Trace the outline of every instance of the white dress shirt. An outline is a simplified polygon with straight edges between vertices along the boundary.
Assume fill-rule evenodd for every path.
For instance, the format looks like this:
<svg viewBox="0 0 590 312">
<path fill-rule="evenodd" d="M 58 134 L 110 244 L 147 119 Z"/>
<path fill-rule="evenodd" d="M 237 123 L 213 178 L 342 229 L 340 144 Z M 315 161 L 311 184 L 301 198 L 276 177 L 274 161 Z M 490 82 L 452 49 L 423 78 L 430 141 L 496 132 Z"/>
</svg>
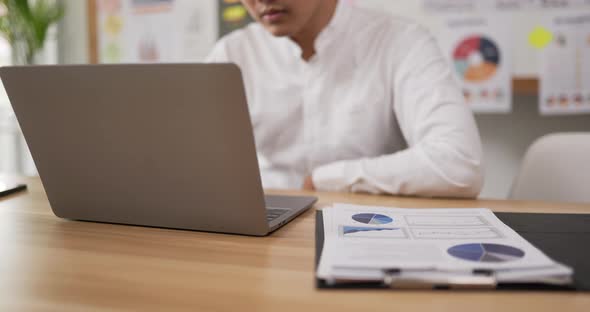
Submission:
<svg viewBox="0 0 590 312">
<path fill-rule="evenodd" d="M 311 175 L 317 190 L 381 193 L 424 196 L 473 197 L 478 196 L 483 183 L 481 142 L 473 116 L 451 74 L 450 68 L 432 36 L 418 25 L 398 17 L 349 6 L 340 2 L 330 23 L 319 35 L 315 42 L 316 54 L 307 62 L 301 58 L 301 48 L 289 38 L 273 36 L 256 23 L 225 36 L 216 45 L 208 58 L 208 62 L 229 62 L 237 64 L 242 71 L 254 132 L 263 184 L 264 188 L 300 188 L 306 176 Z"/>
</svg>

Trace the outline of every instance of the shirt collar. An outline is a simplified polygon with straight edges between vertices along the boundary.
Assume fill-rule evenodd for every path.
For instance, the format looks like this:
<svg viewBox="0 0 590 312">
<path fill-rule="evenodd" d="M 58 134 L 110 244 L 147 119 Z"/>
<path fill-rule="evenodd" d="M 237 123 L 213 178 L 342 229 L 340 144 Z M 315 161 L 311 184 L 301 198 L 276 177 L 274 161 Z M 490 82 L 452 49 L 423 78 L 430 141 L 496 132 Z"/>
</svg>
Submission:
<svg viewBox="0 0 590 312">
<path fill-rule="evenodd" d="M 337 6 L 333 16 L 327 26 L 321 31 L 316 39 L 315 44 L 316 55 L 322 53 L 326 48 L 337 36 L 345 31 L 351 9 L 349 4 L 345 3 L 347 1 L 338 0 Z M 290 52 L 296 57 L 301 58 L 301 49 L 297 43 L 287 37 L 280 38 L 280 40 L 284 41 Z"/>
<path fill-rule="evenodd" d="M 339 0 L 334 14 L 331 20 L 327 26 L 321 31 L 317 38 L 315 43 L 316 53 L 320 54 L 338 35 L 344 32 L 348 23 L 349 5 L 344 2 L 346 1 Z"/>
</svg>

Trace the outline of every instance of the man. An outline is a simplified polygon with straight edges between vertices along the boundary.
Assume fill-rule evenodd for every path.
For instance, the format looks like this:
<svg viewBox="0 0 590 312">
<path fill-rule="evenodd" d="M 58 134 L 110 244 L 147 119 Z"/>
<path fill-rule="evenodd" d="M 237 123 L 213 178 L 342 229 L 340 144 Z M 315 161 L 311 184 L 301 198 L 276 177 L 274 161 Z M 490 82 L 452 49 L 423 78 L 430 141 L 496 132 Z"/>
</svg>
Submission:
<svg viewBox="0 0 590 312">
<path fill-rule="evenodd" d="M 255 135 L 263 185 L 268 188 L 299 188 L 323 190 L 397 194 L 402 195 L 447 197 L 477 197 L 483 184 L 481 143 L 474 119 L 451 75 L 450 69 L 433 38 L 419 26 L 403 19 L 349 6 L 336 0 L 241 0 L 257 23 L 230 34 L 219 41 L 208 58 L 210 62 L 233 62 L 240 67 L 243 75 Z"/>
</svg>

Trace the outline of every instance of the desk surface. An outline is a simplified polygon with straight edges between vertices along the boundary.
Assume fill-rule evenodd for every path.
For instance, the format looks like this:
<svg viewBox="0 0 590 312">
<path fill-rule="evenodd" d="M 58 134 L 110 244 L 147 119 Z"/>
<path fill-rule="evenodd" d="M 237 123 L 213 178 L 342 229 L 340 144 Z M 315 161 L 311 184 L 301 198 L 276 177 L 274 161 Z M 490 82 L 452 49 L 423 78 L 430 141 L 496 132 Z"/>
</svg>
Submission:
<svg viewBox="0 0 590 312">
<path fill-rule="evenodd" d="M 29 183 L 29 191 L 0 200 L 0 311 L 54 310 L 59 311 L 181 310 L 200 311 L 392 311 L 552 311 L 587 311 L 590 307 L 590 294 L 579 293 L 507 292 L 456 292 L 340 290 L 316 290 L 314 284 L 314 211 L 309 211 L 270 236 L 262 238 L 70 221 L 57 218 L 52 214 L 46 196 L 38 179 L 3 178 Z M 404 207 L 486 207 L 500 212 L 590 213 L 590 205 L 538 203 L 532 202 L 434 200 L 363 195 L 318 193 L 320 200 L 315 208 L 320 209 L 335 202 Z M 289 194 L 311 194 L 298 192 L 285 192 Z"/>
</svg>

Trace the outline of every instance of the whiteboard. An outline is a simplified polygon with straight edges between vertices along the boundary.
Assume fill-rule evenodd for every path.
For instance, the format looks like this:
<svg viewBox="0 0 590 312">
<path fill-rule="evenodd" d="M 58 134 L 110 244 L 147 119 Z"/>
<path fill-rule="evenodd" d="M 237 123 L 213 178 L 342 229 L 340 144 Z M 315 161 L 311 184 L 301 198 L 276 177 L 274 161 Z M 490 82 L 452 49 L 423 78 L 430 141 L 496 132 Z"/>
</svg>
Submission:
<svg viewBox="0 0 590 312">
<path fill-rule="evenodd" d="M 507 14 L 511 17 L 514 29 L 513 36 L 512 64 L 513 68 L 513 76 L 517 78 L 533 78 L 538 76 L 539 69 L 538 64 L 538 50 L 529 45 L 528 40 L 529 35 L 536 26 L 545 26 L 550 17 L 559 14 L 573 14 L 580 13 L 581 9 L 586 12 L 590 11 L 590 1 L 584 0 L 575 1 L 576 9 L 558 8 L 543 8 L 535 7 L 523 9 L 500 12 L 483 12 L 483 14 Z M 424 8 L 422 0 L 357 0 L 353 2 L 356 6 L 376 9 L 413 20 L 435 32 L 437 28 L 441 26 L 444 21 L 444 14 L 436 14 L 427 12 Z M 476 0 L 482 2 L 491 0 Z M 530 1 L 532 0 L 520 0 L 522 2 Z M 519 0 L 512 0 L 517 3 Z"/>
</svg>

